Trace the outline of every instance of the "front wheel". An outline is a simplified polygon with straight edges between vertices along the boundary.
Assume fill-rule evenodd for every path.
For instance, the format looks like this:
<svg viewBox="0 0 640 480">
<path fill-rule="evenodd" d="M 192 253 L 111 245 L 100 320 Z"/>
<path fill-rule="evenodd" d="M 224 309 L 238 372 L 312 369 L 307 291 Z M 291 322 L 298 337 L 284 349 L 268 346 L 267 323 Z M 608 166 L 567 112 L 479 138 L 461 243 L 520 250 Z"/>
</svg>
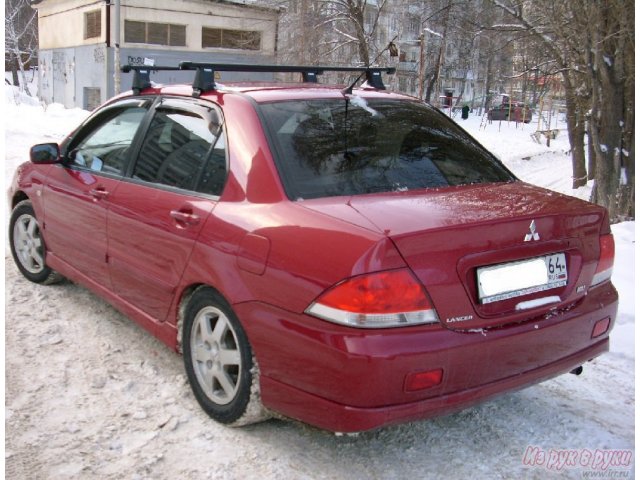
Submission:
<svg viewBox="0 0 640 480">
<path fill-rule="evenodd" d="M 44 240 L 30 200 L 24 200 L 16 205 L 11 215 L 9 229 L 10 245 L 13 258 L 20 272 L 29 280 L 35 283 L 50 284 L 61 280 L 62 276 L 46 265 L 45 258 L 46 250 Z"/>
<path fill-rule="evenodd" d="M 187 307 L 183 327 L 183 351 L 185 368 L 192 389 L 197 400 L 205 412 L 218 422 L 232 426 L 239 426 L 262 421 L 269 417 L 260 401 L 258 367 L 246 334 L 235 314 L 224 298 L 211 288 L 201 288 L 194 293 Z"/>
</svg>

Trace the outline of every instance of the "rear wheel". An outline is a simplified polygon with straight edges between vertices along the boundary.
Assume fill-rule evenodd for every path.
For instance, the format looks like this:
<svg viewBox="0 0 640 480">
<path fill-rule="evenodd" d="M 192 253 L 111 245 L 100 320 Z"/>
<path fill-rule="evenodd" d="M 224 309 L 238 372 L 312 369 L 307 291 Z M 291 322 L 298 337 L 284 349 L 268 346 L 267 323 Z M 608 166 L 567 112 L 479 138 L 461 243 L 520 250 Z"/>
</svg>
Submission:
<svg viewBox="0 0 640 480">
<path fill-rule="evenodd" d="M 45 258 L 46 247 L 30 200 L 24 200 L 16 205 L 11 216 L 9 230 L 11 252 L 20 272 L 30 281 L 43 284 L 50 284 L 61 280 L 62 276 L 46 265 Z"/>
<path fill-rule="evenodd" d="M 261 405 L 259 391 L 259 376 L 258 367 L 246 335 L 239 321 L 231 308 L 221 295 L 209 288 L 201 288 L 195 292 L 188 305 L 183 326 L 183 350 L 185 367 L 190 384 L 197 400 L 206 413 L 218 422 L 233 426 L 239 426 L 262 421 L 269 417 Z"/>
</svg>

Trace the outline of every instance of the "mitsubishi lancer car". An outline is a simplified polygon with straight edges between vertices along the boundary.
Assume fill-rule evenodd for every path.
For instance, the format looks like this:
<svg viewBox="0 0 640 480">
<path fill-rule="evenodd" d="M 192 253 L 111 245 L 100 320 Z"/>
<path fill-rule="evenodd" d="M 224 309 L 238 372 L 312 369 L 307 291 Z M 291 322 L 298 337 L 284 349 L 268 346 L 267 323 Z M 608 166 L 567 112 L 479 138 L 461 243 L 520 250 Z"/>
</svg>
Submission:
<svg viewBox="0 0 640 480">
<path fill-rule="evenodd" d="M 8 192 L 12 213 L 8 232 L 16 267 L 32 282 L 48 284 L 66 278 L 90 289 L 183 356 L 185 369 L 197 403 L 217 422 L 242 426 L 278 414 L 335 432 L 357 432 L 454 412 L 498 395 L 574 371 L 607 350 L 617 308 L 617 293 L 610 281 L 615 247 L 605 208 L 519 181 L 501 162 L 442 113 L 414 98 L 387 91 L 381 79 L 386 69 L 353 69 L 358 78 L 348 85 L 324 85 L 317 78 L 332 67 L 251 66 L 184 63 L 179 68 L 195 72 L 193 85 L 157 85 L 149 77 L 164 67 L 131 67 L 133 89 L 108 101 L 59 144 L 37 144 L 17 173 Z M 305 82 L 217 82 L 216 72 L 243 71 L 300 73 Z"/>
</svg>

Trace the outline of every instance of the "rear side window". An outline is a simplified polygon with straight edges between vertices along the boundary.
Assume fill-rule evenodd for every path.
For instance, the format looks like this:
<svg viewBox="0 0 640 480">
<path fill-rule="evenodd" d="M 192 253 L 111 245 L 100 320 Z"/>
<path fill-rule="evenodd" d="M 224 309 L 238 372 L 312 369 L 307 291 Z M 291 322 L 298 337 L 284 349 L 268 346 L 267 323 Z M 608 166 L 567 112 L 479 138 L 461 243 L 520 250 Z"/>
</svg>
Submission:
<svg viewBox="0 0 640 480">
<path fill-rule="evenodd" d="M 339 99 L 304 101 L 290 101 L 261 104 L 259 108 L 275 148 L 277 167 L 290 199 L 306 199 L 342 195 L 354 195 L 378 192 L 400 191 L 470 184 L 514 181 L 515 177 L 498 161 L 465 132 L 444 116 L 417 102 L 394 100 L 366 100 L 361 97 L 351 97 L 350 101 Z"/>
<path fill-rule="evenodd" d="M 161 106 L 157 108 L 143 143 L 132 173 L 133 178 L 166 186 L 220 196 L 226 175 L 226 142 L 222 126 L 203 115 L 190 111 Z"/>
</svg>

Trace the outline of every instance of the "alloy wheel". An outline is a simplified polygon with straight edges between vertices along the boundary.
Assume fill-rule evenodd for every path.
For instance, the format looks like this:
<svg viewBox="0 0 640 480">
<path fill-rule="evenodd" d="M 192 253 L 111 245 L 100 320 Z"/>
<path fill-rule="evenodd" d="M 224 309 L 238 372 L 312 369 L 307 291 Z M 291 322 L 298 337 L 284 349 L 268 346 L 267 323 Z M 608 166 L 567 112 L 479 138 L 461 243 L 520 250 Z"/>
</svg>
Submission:
<svg viewBox="0 0 640 480">
<path fill-rule="evenodd" d="M 45 269 L 43 244 L 40 231 L 36 218 L 29 214 L 23 214 L 17 220 L 14 225 L 13 232 L 13 241 L 18 260 L 27 271 L 33 274 L 38 274 Z"/>
<path fill-rule="evenodd" d="M 242 359 L 236 334 L 231 323 L 225 314 L 216 307 L 209 306 L 200 310 L 196 316 L 191 333 L 190 344 L 192 355 L 193 368 L 200 386 L 208 398 L 213 402 L 219 405 L 226 405 L 234 399 L 239 389 Z"/>
</svg>

